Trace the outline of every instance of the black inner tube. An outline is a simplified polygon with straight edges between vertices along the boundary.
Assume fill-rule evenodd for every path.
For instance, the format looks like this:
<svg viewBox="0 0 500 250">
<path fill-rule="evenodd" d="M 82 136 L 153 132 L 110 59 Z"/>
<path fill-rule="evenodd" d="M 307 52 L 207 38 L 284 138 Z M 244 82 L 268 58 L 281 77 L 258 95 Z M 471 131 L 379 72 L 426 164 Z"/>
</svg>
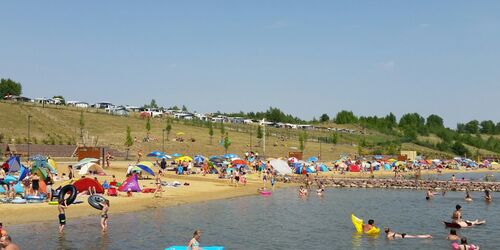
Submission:
<svg viewBox="0 0 500 250">
<path fill-rule="evenodd" d="M 104 209 L 102 208 L 104 207 L 100 204 L 105 201 L 107 200 L 103 197 L 99 195 L 90 195 L 88 199 L 88 203 L 94 208 L 100 210 Z"/>
<path fill-rule="evenodd" d="M 65 185 L 65 186 L 61 188 L 58 198 L 59 202 L 63 202 L 64 199 L 66 202 L 66 206 L 67 204 L 68 206 L 74 202 L 76 198 L 77 194 L 77 190 L 75 186 L 73 185 Z M 70 193 L 70 195 L 66 200 L 64 198 L 67 193 Z"/>
</svg>

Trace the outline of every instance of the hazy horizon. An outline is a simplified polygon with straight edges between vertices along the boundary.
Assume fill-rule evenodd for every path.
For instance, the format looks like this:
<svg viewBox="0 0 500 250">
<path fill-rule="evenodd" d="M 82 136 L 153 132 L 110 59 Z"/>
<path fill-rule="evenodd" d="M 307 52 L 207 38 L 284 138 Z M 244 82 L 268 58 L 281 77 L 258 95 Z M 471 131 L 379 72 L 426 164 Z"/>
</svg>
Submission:
<svg viewBox="0 0 500 250">
<path fill-rule="evenodd" d="M 484 1 L 479 4 L 468 1 L 420 1 L 416 2 L 384 1 L 369 2 L 331 1 L 304 2 L 300 1 L 248 2 L 221 1 L 145 2 L 120 1 L 52 2 L 15 2 L 1 2 L 0 26 L 3 36 L 0 42 L 0 78 L 10 78 L 23 84 L 23 95 L 34 98 L 62 95 L 68 100 L 79 100 L 91 103 L 102 101 L 139 106 L 155 99 L 160 106 L 186 105 L 191 111 L 214 112 L 265 111 L 270 105 L 307 121 L 326 112 L 332 119 L 340 110 L 352 110 L 357 116 L 385 115 L 391 112 L 400 118 L 402 114 L 416 112 L 425 117 L 433 113 L 443 117 L 446 126 L 456 129 L 456 124 L 476 119 L 499 122 L 500 78 L 500 1 Z"/>
</svg>

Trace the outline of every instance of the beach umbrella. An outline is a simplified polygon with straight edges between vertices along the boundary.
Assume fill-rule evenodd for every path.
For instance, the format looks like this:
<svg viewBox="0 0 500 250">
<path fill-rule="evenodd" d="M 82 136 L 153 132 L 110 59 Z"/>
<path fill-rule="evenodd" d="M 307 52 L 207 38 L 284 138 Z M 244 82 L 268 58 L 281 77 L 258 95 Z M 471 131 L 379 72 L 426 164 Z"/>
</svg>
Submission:
<svg viewBox="0 0 500 250">
<path fill-rule="evenodd" d="M 180 135 L 185 135 L 185 133 L 183 132 L 178 132 L 175 134 L 179 136 Z"/>
<path fill-rule="evenodd" d="M 394 162 L 398 160 L 392 158 L 387 161 L 389 162 Z"/>
<path fill-rule="evenodd" d="M 375 154 L 374 159 L 378 160 L 382 160 L 380 159 L 384 158 L 380 155 L 376 155 Z"/>
<path fill-rule="evenodd" d="M 187 156 L 184 156 L 177 158 L 176 161 L 184 161 L 189 162 L 191 161 L 192 163 L 193 159 L 191 157 Z"/>
<path fill-rule="evenodd" d="M 195 162 L 199 163 L 205 161 L 205 157 L 202 155 L 195 155 L 197 156 L 193 156 L 195 157 L 193 158 Z"/>
<path fill-rule="evenodd" d="M 38 155 L 35 155 L 29 158 L 30 160 L 35 161 L 46 161 L 48 158 L 45 156 L 40 154 L 36 154 Z"/>
<path fill-rule="evenodd" d="M 226 154 L 222 156 L 225 158 L 229 159 L 236 158 L 240 158 L 235 154 Z"/>
<path fill-rule="evenodd" d="M 163 155 L 164 155 L 164 153 L 160 151 L 153 151 L 148 154 L 146 155 L 149 157 L 157 157 Z"/>
<path fill-rule="evenodd" d="M 172 157 L 172 156 L 164 154 L 156 157 L 159 159 L 171 159 Z"/>
<path fill-rule="evenodd" d="M 209 162 L 216 163 L 221 163 L 225 160 L 224 159 L 217 157 L 210 157 L 209 160 Z"/>
<path fill-rule="evenodd" d="M 82 166 L 88 163 L 93 162 L 94 162 L 94 163 L 99 161 L 98 159 L 94 158 L 85 158 L 81 160 L 77 163 L 72 166 L 76 168 L 77 168 Z"/>
<path fill-rule="evenodd" d="M 7 162 L 9 166 L 9 171 L 7 172 L 16 172 L 20 171 L 21 167 L 20 158 L 17 156 L 13 156 L 9 158 Z"/>
<path fill-rule="evenodd" d="M 19 178 L 19 181 L 21 181 L 28 175 L 29 171 L 28 167 L 27 169 L 23 164 L 21 167 Z"/>
<path fill-rule="evenodd" d="M 317 162 L 318 161 L 318 157 L 312 156 L 313 157 L 309 157 L 307 160 L 307 162 Z"/>
<path fill-rule="evenodd" d="M 178 153 L 175 153 L 171 154 L 171 157 L 173 157 L 177 158 L 182 156 L 183 155 Z"/>
<path fill-rule="evenodd" d="M 236 159 L 230 162 L 232 163 L 230 164 L 235 165 L 248 165 L 248 162 L 242 159 Z"/>
<path fill-rule="evenodd" d="M 54 168 L 57 168 L 57 163 L 51 158 L 47 160 L 48 164 Z"/>
<path fill-rule="evenodd" d="M 138 162 L 140 163 L 136 164 L 134 168 L 132 168 L 133 171 L 138 170 L 143 171 L 153 176 L 155 176 L 154 172 L 151 168 L 155 167 L 154 166 L 151 162 L 144 161 L 142 162 Z"/>
</svg>

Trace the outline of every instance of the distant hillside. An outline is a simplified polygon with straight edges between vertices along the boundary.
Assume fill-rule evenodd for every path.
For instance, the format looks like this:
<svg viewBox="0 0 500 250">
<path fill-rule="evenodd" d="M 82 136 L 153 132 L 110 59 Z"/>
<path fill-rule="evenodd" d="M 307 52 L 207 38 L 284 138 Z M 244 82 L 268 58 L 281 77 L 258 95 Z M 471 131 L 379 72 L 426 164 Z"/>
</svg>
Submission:
<svg viewBox="0 0 500 250">
<path fill-rule="evenodd" d="M 79 144 L 83 142 L 80 136 L 80 110 L 75 108 L 69 108 L 62 106 L 42 106 L 30 104 L 0 102 L 0 143 L 27 143 L 28 131 L 28 115 L 31 115 L 31 135 L 33 144 Z M 331 127 L 346 128 L 364 132 L 350 133 L 345 133 L 326 131 L 307 131 L 307 140 L 304 152 L 305 157 L 317 155 L 321 152 L 322 159 L 327 161 L 338 159 L 341 154 L 349 154 L 398 153 L 401 148 L 405 150 L 416 150 L 429 156 L 450 155 L 452 154 L 410 143 L 401 144 L 399 136 L 389 135 L 355 125 L 345 125 L 327 124 Z M 162 149 L 162 131 L 166 125 L 166 118 L 155 118 L 151 120 L 150 142 L 144 142 L 143 139 L 147 136 L 146 121 L 134 113 L 129 117 L 120 117 L 85 109 L 83 113 L 84 121 L 84 140 L 87 145 L 94 144 L 111 147 L 123 151 L 127 148 L 124 145 L 127 125 L 131 127 L 132 137 L 138 139 L 131 148 L 131 154 L 135 155 L 140 148 L 145 152 Z M 211 145 L 207 124 L 197 121 L 174 121 L 169 139 L 165 131 L 165 152 L 170 153 L 216 155 L 224 154 L 225 150 L 219 142 L 221 138 L 220 125 L 215 123 L 213 141 Z M 299 151 L 299 136 L 303 131 L 298 130 L 266 127 L 266 155 L 270 157 L 279 157 L 286 156 L 289 151 Z M 244 125 L 224 124 L 231 142 L 230 152 L 241 154 L 246 151 L 253 150 L 262 154 L 263 148 L 257 137 L 257 125 Z M 174 141 L 175 137 L 182 137 L 184 142 Z"/>
</svg>

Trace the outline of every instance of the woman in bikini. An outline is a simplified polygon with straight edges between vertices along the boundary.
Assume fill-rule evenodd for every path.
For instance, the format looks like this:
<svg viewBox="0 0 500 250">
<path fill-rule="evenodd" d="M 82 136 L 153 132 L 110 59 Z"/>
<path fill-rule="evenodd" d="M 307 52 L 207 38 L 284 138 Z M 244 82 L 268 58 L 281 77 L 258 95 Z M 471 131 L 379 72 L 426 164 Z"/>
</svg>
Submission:
<svg viewBox="0 0 500 250">
<path fill-rule="evenodd" d="M 428 234 L 424 235 L 411 235 L 404 233 L 399 234 L 401 233 L 392 232 L 390 229 L 391 228 L 385 228 L 386 238 L 390 240 L 396 239 L 415 238 L 423 239 L 432 238 L 432 236 Z"/>
<path fill-rule="evenodd" d="M 201 232 L 200 230 L 196 230 L 193 235 L 193 238 L 189 241 L 188 246 L 187 244 L 188 249 L 195 250 L 201 250 L 199 241 L 201 236 Z"/>
</svg>

